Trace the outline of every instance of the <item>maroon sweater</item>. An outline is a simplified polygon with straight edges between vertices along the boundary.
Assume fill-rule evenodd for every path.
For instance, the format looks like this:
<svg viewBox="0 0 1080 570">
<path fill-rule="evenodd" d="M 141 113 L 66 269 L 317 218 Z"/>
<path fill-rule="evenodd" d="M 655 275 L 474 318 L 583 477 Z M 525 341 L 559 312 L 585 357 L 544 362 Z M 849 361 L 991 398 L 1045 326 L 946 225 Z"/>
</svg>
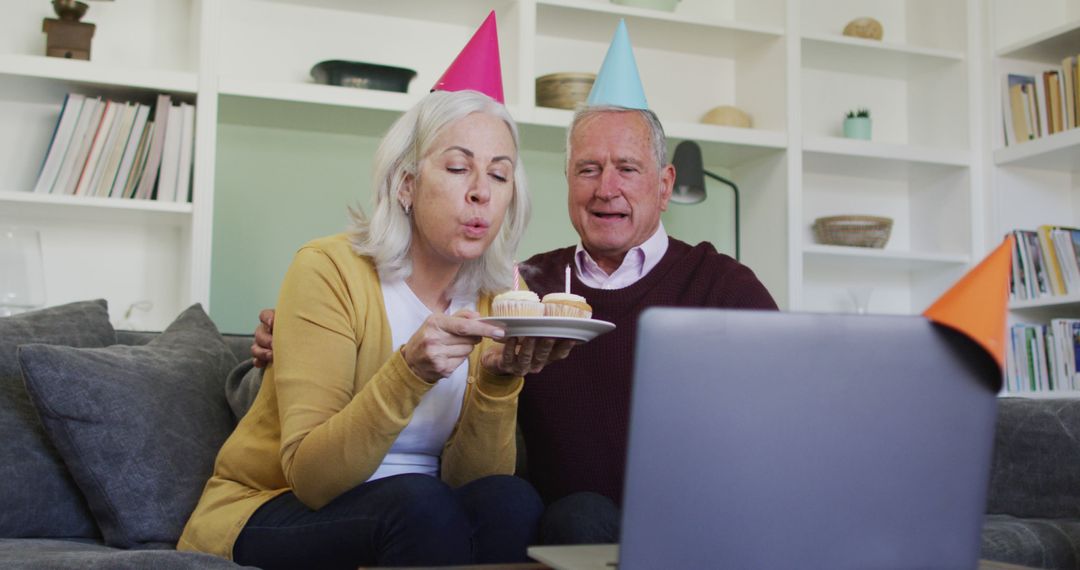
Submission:
<svg viewBox="0 0 1080 570">
<path fill-rule="evenodd" d="M 633 355 L 638 315 L 649 306 L 695 306 L 736 308 L 777 309 L 774 300 L 749 268 L 722 254 L 706 241 L 694 246 L 669 237 L 669 248 L 660 262 L 641 280 L 623 289 L 603 290 L 584 286 L 574 272 L 571 283 L 572 292 L 585 297 L 594 310 L 593 318 L 614 322 L 618 328 L 572 350 L 570 356 L 528 377 L 519 400 L 519 424 L 524 435 L 529 478 L 547 502 L 581 490 L 601 493 L 621 504 L 627 437 Z M 536 255 L 522 265 L 522 274 L 531 290 L 540 295 L 564 289 L 565 267 L 573 263 L 574 247 Z"/>
</svg>

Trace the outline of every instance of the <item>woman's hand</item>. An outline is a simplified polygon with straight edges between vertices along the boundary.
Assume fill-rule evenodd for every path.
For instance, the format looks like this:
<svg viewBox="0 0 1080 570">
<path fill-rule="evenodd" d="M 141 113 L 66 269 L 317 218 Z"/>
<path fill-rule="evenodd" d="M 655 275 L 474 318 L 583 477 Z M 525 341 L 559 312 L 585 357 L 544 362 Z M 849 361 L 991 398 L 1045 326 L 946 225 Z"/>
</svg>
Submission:
<svg viewBox="0 0 1080 570">
<path fill-rule="evenodd" d="M 578 341 L 566 339 L 526 337 L 511 337 L 504 344 L 491 347 L 482 355 L 481 364 L 491 372 L 502 375 L 522 376 L 529 373 L 538 373 L 549 363 L 566 358 Z"/>
<path fill-rule="evenodd" d="M 452 374 L 484 337 L 502 338 L 505 334 L 502 328 L 476 320 L 481 316 L 474 311 L 462 310 L 450 315 L 432 313 L 402 348 L 403 355 L 412 372 L 429 383 L 433 383 Z"/>
</svg>

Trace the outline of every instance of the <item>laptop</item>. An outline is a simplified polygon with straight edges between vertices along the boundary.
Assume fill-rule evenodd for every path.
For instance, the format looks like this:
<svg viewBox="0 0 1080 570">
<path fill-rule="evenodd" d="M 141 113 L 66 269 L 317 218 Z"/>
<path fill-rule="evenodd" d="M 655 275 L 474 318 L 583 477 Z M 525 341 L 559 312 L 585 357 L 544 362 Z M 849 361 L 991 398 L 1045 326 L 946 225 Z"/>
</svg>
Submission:
<svg viewBox="0 0 1080 570">
<path fill-rule="evenodd" d="M 531 547 L 529 555 L 557 569 L 618 568 L 625 570 L 665 568 L 860 568 L 976 568 L 990 469 L 1000 371 L 990 356 L 963 335 L 915 316 L 831 315 L 709 309 L 654 308 L 642 313 L 636 346 L 621 545 Z"/>
</svg>

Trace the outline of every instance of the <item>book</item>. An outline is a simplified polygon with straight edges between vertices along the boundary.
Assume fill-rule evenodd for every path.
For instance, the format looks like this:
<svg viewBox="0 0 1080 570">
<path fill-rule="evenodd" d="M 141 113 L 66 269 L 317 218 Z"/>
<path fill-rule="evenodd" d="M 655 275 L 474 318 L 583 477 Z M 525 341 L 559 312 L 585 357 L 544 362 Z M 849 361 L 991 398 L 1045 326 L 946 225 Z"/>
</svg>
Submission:
<svg viewBox="0 0 1080 570">
<path fill-rule="evenodd" d="M 1046 327 L 1042 325 L 1037 325 L 1034 329 L 1034 336 L 1033 334 L 1035 357 L 1037 366 L 1035 370 L 1036 380 L 1035 390 L 1040 391 L 1045 391 L 1049 389 L 1049 377 L 1046 344 Z"/>
<path fill-rule="evenodd" d="M 187 103 L 181 103 L 183 129 L 181 130 L 176 193 L 175 201 L 185 203 L 190 201 L 190 187 L 194 147 L 195 111 L 195 106 Z"/>
<path fill-rule="evenodd" d="M 86 191 L 86 195 L 98 197 L 103 196 L 103 186 L 111 187 L 112 179 L 115 175 L 123 149 L 122 144 L 126 139 L 130 131 L 134 113 L 134 105 L 127 103 L 118 106 L 109 135 L 106 140 L 89 185 Z M 104 182 L 107 177 L 108 181 Z"/>
<path fill-rule="evenodd" d="M 1039 297 L 1035 294 L 1036 288 L 1034 284 L 1035 278 L 1035 271 L 1031 271 L 1031 256 L 1027 252 L 1027 230 L 1016 230 L 1012 232 L 1016 237 L 1016 257 L 1020 258 L 1021 268 L 1021 279 L 1023 287 L 1023 299 L 1035 299 Z"/>
<path fill-rule="evenodd" d="M 1033 278 L 1033 289 L 1036 297 L 1042 297 L 1052 295 L 1052 289 L 1045 261 L 1043 257 L 1038 237 L 1035 231 L 1026 231 L 1024 235 L 1026 242 L 1027 251 L 1031 264 L 1031 274 Z"/>
<path fill-rule="evenodd" d="M 1043 103 L 1045 96 L 1042 86 L 1042 81 L 1037 81 L 1033 78 L 1032 83 L 1027 86 L 1030 110 L 1035 138 L 1040 138 L 1048 134 L 1045 107 Z"/>
<path fill-rule="evenodd" d="M 137 191 L 145 171 L 150 149 L 155 132 L 155 125 L 153 121 L 148 121 L 144 128 L 144 132 L 137 149 L 135 162 L 133 163 L 132 170 L 123 192 L 122 197 L 132 199 L 137 198 Z"/>
<path fill-rule="evenodd" d="M 150 143 L 147 160 L 135 193 L 136 199 L 151 199 L 160 166 L 161 154 L 171 103 L 170 95 L 163 94 L 158 96 L 154 113 L 154 128 L 153 139 Z"/>
<path fill-rule="evenodd" d="M 1012 268 L 1011 273 L 1010 288 L 1011 298 L 1016 299 L 1023 300 L 1028 298 L 1024 278 L 1024 272 L 1021 265 L 1021 254 L 1020 256 L 1021 242 L 1017 236 L 1013 243 L 1013 254 L 1011 257 Z M 1015 236 L 1016 232 L 1009 232 Z"/>
<path fill-rule="evenodd" d="M 1063 132 L 1062 111 L 1062 103 L 1060 77 L 1060 73 L 1055 70 L 1046 72 L 1048 103 L 1047 102 L 1050 116 L 1050 125 L 1051 133 Z"/>
<path fill-rule="evenodd" d="M 77 180 L 73 183 L 71 179 L 81 173 L 82 165 L 85 161 L 84 147 L 88 146 L 87 139 L 92 137 L 87 133 L 97 129 L 95 121 L 99 121 L 101 114 L 104 110 L 104 105 L 99 97 L 92 99 L 86 99 L 76 127 L 56 180 L 52 186 L 51 193 L 58 194 L 68 194 L 68 187 L 73 187 Z"/>
<path fill-rule="evenodd" d="M 1033 78 L 1010 73 L 1006 79 L 1008 83 L 1008 100 L 1010 107 L 1012 125 L 1016 143 L 1022 143 L 1034 138 L 1028 94 L 1027 85 L 1034 82 Z"/>
<path fill-rule="evenodd" d="M 1069 379 L 1069 390 L 1080 390 L 1080 318 L 1070 318 L 1069 323 L 1069 329 L 1070 333 L 1069 338 L 1072 350 L 1072 375 Z"/>
<path fill-rule="evenodd" d="M 1056 249 L 1053 244 L 1051 238 L 1051 232 L 1054 228 L 1048 225 L 1042 225 L 1037 228 L 1039 240 L 1039 244 L 1046 267 L 1052 295 L 1066 295 L 1063 272 L 1059 263 Z"/>
<path fill-rule="evenodd" d="M 1080 54 L 1071 57 L 1072 67 L 1072 107 L 1074 107 L 1074 113 L 1072 113 L 1072 126 L 1080 126 Z"/>
<path fill-rule="evenodd" d="M 65 154 L 68 150 L 80 116 L 86 96 L 69 92 L 65 97 L 57 123 L 52 136 L 51 142 L 34 188 L 34 193 L 49 193 L 59 173 Z"/>
<path fill-rule="evenodd" d="M 139 149 L 139 144 L 143 135 L 148 118 L 150 108 L 146 105 L 138 104 L 130 133 L 124 149 L 122 157 L 108 195 L 114 198 L 124 198 L 124 191 Z"/>
<path fill-rule="evenodd" d="M 1012 93 L 1008 85 L 1007 79 L 1003 76 L 1003 89 L 1001 97 L 1003 136 L 1005 146 L 1011 146 L 1017 143 L 1016 134 L 1014 128 L 1012 97 Z"/>
<path fill-rule="evenodd" d="M 182 130 L 183 114 L 180 106 L 171 106 L 168 114 L 167 125 L 161 157 L 160 171 L 157 186 L 157 193 L 153 199 L 164 202 L 171 202 L 176 201 L 177 191 L 179 154 Z"/>
<path fill-rule="evenodd" d="M 1073 66 L 1072 61 L 1077 57 L 1066 57 L 1062 62 L 1063 78 L 1065 86 L 1065 124 L 1070 128 L 1075 127 L 1077 123 L 1076 98 L 1073 91 L 1076 91 L 1076 79 L 1075 75 L 1071 70 Z"/>
<path fill-rule="evenodd" d="M 71 193 L 82 196 L 86 194 L 100 155 L 111 130 L 119 104 L 113 101 L 106 101 L 103 115 L 97 126 L 81 171 Z"/>
<path fill-rule="evenodd" d="M 1024 340 L 1026 348 L 1025 361 L 1024 359 L 1025 366 L 1026 390 L 1033 391 L 1037 390 L 1037 372 L 1038 368 L 1037 357 L 1038 352 L 1035 343 L 1035 331 L 1033 327 L 1029 326 L 1024 328 Z"/>
<path fill-rule="evenodd" d="M 1078 266 L 1073 243 L 1071 235 L 1076 229 L 1056 227 L 1051 230 L 1050 235 L 1065 283 L 1065 294 L 1073 294 L 1080 293 L 1080 266 Z"/>
</svg>

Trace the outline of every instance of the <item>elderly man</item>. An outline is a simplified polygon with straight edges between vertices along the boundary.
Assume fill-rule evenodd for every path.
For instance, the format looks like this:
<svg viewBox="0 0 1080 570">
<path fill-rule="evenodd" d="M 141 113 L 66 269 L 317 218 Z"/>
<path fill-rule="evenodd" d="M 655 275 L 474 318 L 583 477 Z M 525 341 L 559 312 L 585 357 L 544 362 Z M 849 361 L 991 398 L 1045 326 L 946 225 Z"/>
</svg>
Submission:
<svg viewBox="0 0 1080 570">
<path fill-rule="evenodd" d="M 665 135 L 653 111 L 601 105 L 578 112 L 569 130 L 567 171 L 569 216 L 582 242 L 575 246 L 536 255 L 523 264 L 522 274 L 530 288 L 540 294 L 564 290 L 564 267 L 574 267 L 571 292 L 584 296 L 594 308 L 594 317 L 616 323 L 617 329 L 575 349 L 569 358 L 528 377 L 519 405 L 519 424 L 525 438 L 529 477 L 549 505 L 541 526 L 542 541 L 551 544 L 613 542 L 617 540 L 627 438 L 633 346 L 639 313 L 651 305 L 776 309 L 776 304 L 752 271 L 705 242 L 692 246 L 667 235 L 659 218 L 667 207 L 675 176 L 674 167 L 665 161 Z"/>
</svg>

